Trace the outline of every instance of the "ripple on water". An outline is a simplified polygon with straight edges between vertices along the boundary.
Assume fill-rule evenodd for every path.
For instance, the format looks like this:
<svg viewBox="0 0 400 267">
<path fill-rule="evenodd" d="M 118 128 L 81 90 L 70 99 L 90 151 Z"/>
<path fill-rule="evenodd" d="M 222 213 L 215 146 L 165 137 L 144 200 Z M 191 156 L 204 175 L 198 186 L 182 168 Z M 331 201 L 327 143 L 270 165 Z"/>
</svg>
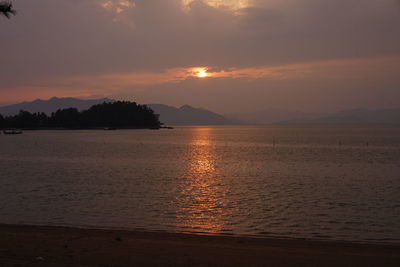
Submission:
<svg viewBox="0 0 400 267">
<path fill-rule="evenodd" d="M 398 193 L 400 189 L 400 128 L 346 127 L 328 128 L 310 127 L 187 127 L 169 131 L 117 131 L 113 132 L 97 131 L 26 131 L 22 139 L 0 137 L 0 201 L 1 223 L 31 223 L 155 230 L 178 231 L 214 234 L 239 234 L 284 237 L 393 242 L 400 240 L 400 199 Z M 277 145 L 272 146 L 273 137 Z M 339 148 L 338 139 L 342 144 Z"/>
</svg>

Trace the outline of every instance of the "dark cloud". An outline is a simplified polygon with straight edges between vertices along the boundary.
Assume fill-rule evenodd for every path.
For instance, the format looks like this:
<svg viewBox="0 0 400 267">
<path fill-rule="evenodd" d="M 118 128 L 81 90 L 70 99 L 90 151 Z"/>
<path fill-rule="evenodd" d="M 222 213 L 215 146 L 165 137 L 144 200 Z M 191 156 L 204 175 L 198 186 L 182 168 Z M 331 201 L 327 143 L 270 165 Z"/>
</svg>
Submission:
<svg viewBox="0 0 400 267">
<path fill-rule="evenodd" d="M 183 9 L 180 0 L 131 0 L 132 6 L 123 10 L 118 14 L 100 6 L 107 0 L 14 0 L 14 6 L 20 13 L 10 21 L 2 20 L 0 26 L 1 50 L 10 52 L 3 53 L 0 71 L 1 88 L 24 85 L 33 80 L 41 80 L 51 77 L 108 73 L 147 71 L 161 71 L 169 68 L 199 66 L 212 66 L 219 69 L 235 67 L 240 68 L 344 58 L 377 57 L 391 55 L 400 55 L 399 13 L 392 3 L 399 5 L 400 1 L 390 0 L 335 0 L 255 0 L 253 5 L 234 12 L 224 7 L 214 8 L 199 0 L 193 1 L 188 9 Z"/>
</svg>

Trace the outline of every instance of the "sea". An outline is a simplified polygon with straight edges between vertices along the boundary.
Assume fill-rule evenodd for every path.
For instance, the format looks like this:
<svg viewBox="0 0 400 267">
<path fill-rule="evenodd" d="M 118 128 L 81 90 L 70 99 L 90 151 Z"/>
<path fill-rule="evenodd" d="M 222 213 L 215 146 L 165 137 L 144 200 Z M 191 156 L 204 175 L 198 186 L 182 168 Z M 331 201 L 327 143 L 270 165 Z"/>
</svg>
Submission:
<svg viewBox="0 0 400 267">
<path fill-rule="evenodd" d="M 213 235 L 227 235 L 278 238 L 333 240 L 373 243 L 400 243 L 400 127 L 346 126 L 309 126 L 305 127 L 281 126 L 199 126 L 157 130 L 55 130 L 26 131 L 20 135 L 0 135 L 0 224 L 54 225 L 90 228 L 177 232 Z"/>
</svg>

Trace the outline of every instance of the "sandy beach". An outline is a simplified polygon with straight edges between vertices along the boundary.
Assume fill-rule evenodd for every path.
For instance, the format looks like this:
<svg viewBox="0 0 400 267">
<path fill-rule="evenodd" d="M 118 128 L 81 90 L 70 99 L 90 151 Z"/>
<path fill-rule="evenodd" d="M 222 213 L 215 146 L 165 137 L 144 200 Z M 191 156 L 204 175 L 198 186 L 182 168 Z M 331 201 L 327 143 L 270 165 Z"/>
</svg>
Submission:
<svg viewBox="0 0 400 267">
<path fill-rule="evenodd" d="M 0 225 L 0 266 L 7 266 L 399 266 L 400 260 L 400 245 L 387 245 L 361 244 L 346 242 L 330 242 L 303 240 L 287 240 L 241 237 L 196 235 L 173 233 L 112 230 L 82 229 L 65 227 Z"/>
</svg>

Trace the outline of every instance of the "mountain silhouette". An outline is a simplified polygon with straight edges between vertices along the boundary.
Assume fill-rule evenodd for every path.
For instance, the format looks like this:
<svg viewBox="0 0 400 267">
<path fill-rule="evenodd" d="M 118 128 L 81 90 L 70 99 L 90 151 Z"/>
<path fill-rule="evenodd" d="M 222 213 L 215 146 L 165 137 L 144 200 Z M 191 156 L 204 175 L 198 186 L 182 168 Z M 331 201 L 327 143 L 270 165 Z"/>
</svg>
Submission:
<svg viewBox="0 0 400 267">
<path fill-rule="evenodd" d="M 205 109 L 191 107 L 193 106 L 185 105 L 179 108 L 161 104 L 151 104 L 147 106 L 154 110 L 155 113 L 160 115 L 160 121 L 166 125 L 219 125 L 240 124 L 240 120 L 229 119 L 219 114 Z M 76 98 L 62 98 L 54 97 L 45 101 L 40 99 L 30 102 L 24 102 L 12 105 L 0 107 L 0 113 L 4 116 L 9 116 L 18 114 L 22 110 L 27 111 L 32 113 L 43 112 L 49 115 L 53 112 L 55 112 L 60 109 L 74 108 L 80 111 L 88 109 L 94 105 L 100 104 L 105 102 L 108 103 L 117 101 L 115 100 L 107 98 L 85 100 Z"/>
<path fill-rule="evenodd" d="M 188 105 L 184 105 L 179 108 L 161 104 L 149 104 L 148 106 L 153 109 L 155 113 L 160 115 L 160 121 L 168 125 L 226 125 L 241 124 L 241 122 L 237 120 L 229 119 L 221 115 L 211 111 L 201 108 L 195 108 Z"/>
<path fill-rule="evenodd" d="M 278 124 L 293 125 L 333 125 L 337 124 L 346 125 L 358 125 L 362 124 L 367 125 L 400 125 L 400 109 L 379 109 L 373 110 L 361 108 L 355 109 L 346 110 L 335 113 L 321 117 L 310 119 L 296 119 L 283 121 Z"/>
<path fill-rule="evenodd" d="M 245 122 L 249 124 L 260 125 L 266 125 L 275 124 L 279 123 L 283 121 L 297 120 L 302 119 L 302 120 L 314 118 L 321 116 L 320 114 L 307 113 L 299 111 L 293 110 L 282 109 L 270 108 L 271 109 L 266 109 L 250 112 L 240 113 L 226 114 L 224 115 L 228 118 L 234 119 Z"/>
<path fill-rule="evenodd" d="M 92 106 L 98 104 L 105 102 L 114 102 L 115 100 L 107 98 L 95 99 L 91 99 L 87 100 L 75 98 L 63 98 L 53 97 L 53 98 L 46 100 L 37 99 L 37 100 L 30 102 L 24 102 L 12 105 L 0 107 L 0 114 L 7 116 L 12 115 L 16 115 L 22 110 L 27 111 L 33 113 L 39 112 L 43 112 L 49 115 L 53 112 L 57 111 L 58 109 L 75 108 L 80 111 L 88 109 Z"/>
<path fill-rule="evenodd" d="M 367 124 L 400 125 L 400 108 L 396 109 L 378 109 L 374 110 L 362 108 L 345 110 L 327 115 L 319 115 L 301 112 L 278 109 L 268 109 L 260 111 L 247 113 L 239 113 L 224 116 L 206 109 L 193 107 L 189 105 L 184 105 L 179 108 L 162 104 L 147 104 L 155 113 L 160 115 L 159 120 L 166 125 L 229 125 L 252 124 L 304 125 Z M 37 100 L 30 102 L 24 102 L 12 105 L 0 107 L 0 113 L 4 116 L 16 115 L 22 110 L 34 113 L 39 112 L 43 112 L 49 115 L 59 109 L 75 108 L 80 111 L 88 109 L 92 106 L 97 104 L 115 102 L 116 100 L 106 98 L 94 99 L 62 98 L 54 97 L 47 100 Z"/>
</svg>

